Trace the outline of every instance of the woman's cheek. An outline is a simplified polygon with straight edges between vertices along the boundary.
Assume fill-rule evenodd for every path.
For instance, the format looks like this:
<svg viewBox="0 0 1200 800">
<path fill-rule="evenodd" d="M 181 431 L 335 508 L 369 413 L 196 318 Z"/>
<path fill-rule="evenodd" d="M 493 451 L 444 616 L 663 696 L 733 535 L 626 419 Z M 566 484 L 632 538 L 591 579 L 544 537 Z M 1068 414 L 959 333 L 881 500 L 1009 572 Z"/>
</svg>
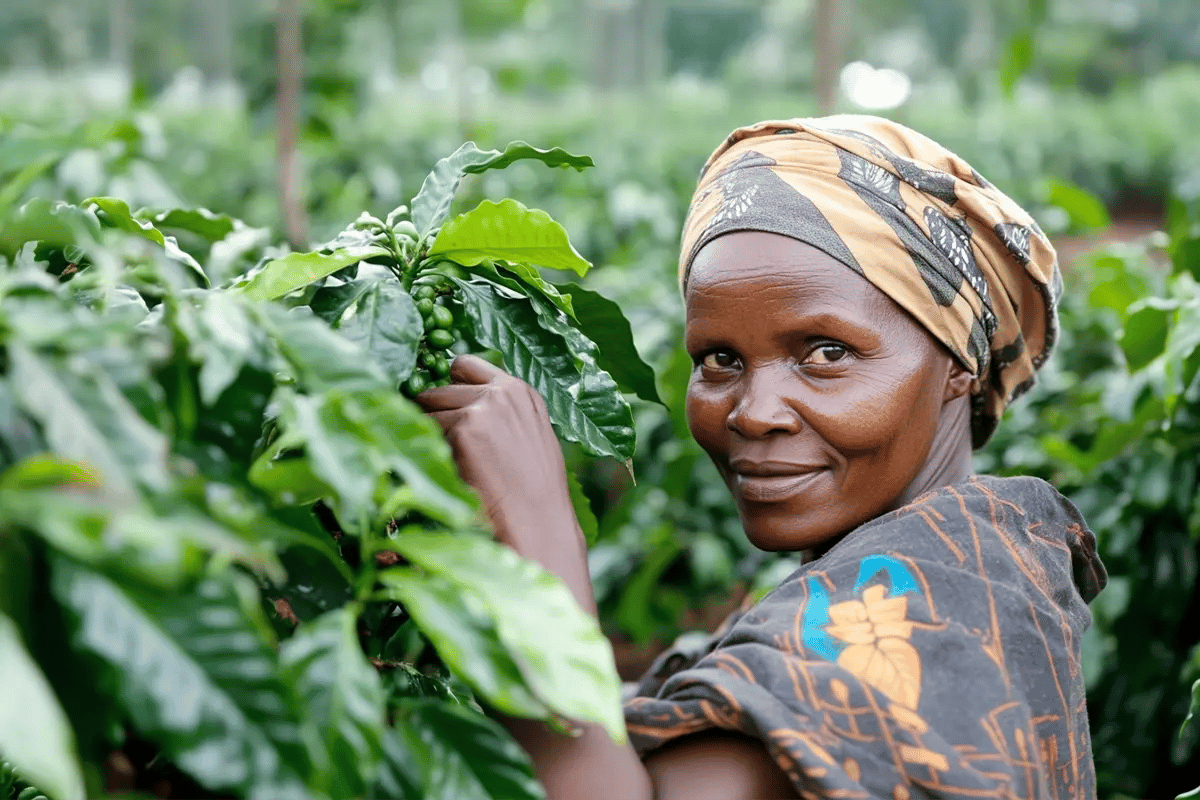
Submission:
<svg viewBox="0 0 1200 800">
<path fill-rule="evenodd" d="M 888 381 L 856 386 L 854 392 L 836 396 L 823 397 L 810 404 L 810 422 L 836 450 L 844 454 L 863 453 L 889 446 L 899 437 L 914 433 L 912 429 L 913 417 L 920 417 L 921 398 L 903 381 Z"/>
<path fill-rule="evenodd" d="M 686 396 L 685 413 L 689 429 L 693 437 L 702 448 L 712 454 L 714 450 L 723 446 L 722 432 L 726 426 L 725 421 L 728 415 L 721 398 L 710 390 L 706 390 L 693 379 Z"/>
</svg>

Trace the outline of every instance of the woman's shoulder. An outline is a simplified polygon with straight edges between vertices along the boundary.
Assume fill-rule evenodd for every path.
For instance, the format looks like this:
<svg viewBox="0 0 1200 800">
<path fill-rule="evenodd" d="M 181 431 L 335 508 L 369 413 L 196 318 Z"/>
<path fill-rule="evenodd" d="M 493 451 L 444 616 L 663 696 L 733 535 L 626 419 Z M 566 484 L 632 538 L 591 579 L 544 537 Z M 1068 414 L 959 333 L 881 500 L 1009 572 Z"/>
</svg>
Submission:
<svg viewBox="0 0 1200 800">
<path fill-rule="evenodd" d="M 885 556 L 972 573 L 983 570 L 991 580 L 1008 565 L 1013 572 L 1042 585 L 1062 583 L 1075 588 L 1084 601 L 1090 601 L 1104 586 L 1107 574 L 1098 556 L 1095 538 L 1075 505 L 1044 480 L 1034 477 L 1002 477 L 978 475 L 958 484 L 942 487 L 921 495 L 907 505 L 861 525 L 802 571 L 830 571 L 861 563 L 865 559 Z"/>
</svg>

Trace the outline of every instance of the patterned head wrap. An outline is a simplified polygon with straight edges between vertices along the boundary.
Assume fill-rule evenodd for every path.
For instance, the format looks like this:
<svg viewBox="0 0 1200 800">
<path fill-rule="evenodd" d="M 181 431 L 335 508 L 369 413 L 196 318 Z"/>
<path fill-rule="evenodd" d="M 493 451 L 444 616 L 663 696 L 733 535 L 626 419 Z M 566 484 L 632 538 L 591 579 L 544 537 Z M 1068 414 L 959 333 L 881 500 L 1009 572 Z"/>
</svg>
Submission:
<svg viewBox="0 0 1200 800">
<path fill-rule="evenodd" d="M 734 131 L 706 162 L 684 226 L 680 263 L 680 283 L 685 289 L 692 262 L 699 249 L 722 233 L 750 230 L 777 233 L 811 244 L 860 274 L 914 317 L 976 377 L 972 390 L 972 438 L 976 448 L 987 441 L 1006 405 L 1031 386 L 1057 335 L 1056 305 L 1062 286 L 1055 250 L 1031 217 L 963 160 L 918 132 L 879 117 L 847 116 L 763 122 Z"/>
</svg>

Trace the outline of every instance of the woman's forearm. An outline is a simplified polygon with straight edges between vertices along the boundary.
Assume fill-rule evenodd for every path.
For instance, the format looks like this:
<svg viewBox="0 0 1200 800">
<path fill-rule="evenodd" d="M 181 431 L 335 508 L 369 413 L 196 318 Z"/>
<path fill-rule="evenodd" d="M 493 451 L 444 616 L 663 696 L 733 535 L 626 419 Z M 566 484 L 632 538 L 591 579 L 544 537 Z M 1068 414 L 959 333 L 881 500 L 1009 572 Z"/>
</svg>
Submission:
<svg viewBox="0 0 1200 800">
<path fill-rule="evenodd" d="M 543 722 L 494 714 L 496 718 L 530 755 L 538 778 L 546 789 L 548 800 L 585 800 L 607 798 L 650 800 L 653 795 L 650 779 L 640 759 L 630 744 L 617 745 L 601 726 L 589 723 L 576 726 L 582 732 L 578 736 L 556 733 Z M 596 616 L 597 611 L 586 558 L 586 546 L 573 511 L 567 506 L 553 519 L 524 514 L 525 509 L 504 509 L 510 513 L 493 514 L 500 540 L 507 541 L 523 556 L 535 561 L 563 582 L 585 613 Z M 539 526 L 551 525 L 558 530 L 571 530 L 574 534 L 560 537 L 521 536 Z"/>
<path fill-rule="evenodd" d="M 499 716 L 498 720 L 530 755 L 538 778 L 545 788 L 548 800 L 597 800 L 615 798 L 634 800 L 652 800 L 653 794 L 650 778 L 637 754 L 628 742 L 622 745 L 617 745 L 599 725 L 585 723 L 579 736 L 559 734 L 540 721 Z"/>
</svg>

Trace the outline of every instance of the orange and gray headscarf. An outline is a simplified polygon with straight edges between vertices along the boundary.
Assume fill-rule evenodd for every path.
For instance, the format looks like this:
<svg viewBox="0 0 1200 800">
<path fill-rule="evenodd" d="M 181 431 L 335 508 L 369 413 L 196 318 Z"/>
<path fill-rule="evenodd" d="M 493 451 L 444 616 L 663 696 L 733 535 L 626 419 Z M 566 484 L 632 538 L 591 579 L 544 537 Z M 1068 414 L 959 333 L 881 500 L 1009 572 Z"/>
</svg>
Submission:
<svg viewBox="0 0 1200 800">
<path fill-rule="evenodd" d="M 1006 405 L 1031 386 L 1057 335 L 1056 304 L 1063 288 L 1054 248 L 1030 216 L 959 157 L 919 133 L 883 118 L 845 115 L 821 118 L 768 121 L 734 131 L 706 162 L 681 235 L 680 282 L 685 290 L 692 261 L 702 246 L 726 232 L 752 230 L 782 234 L 813 245 L 866 278 L 916 319 L 976 377 L 972 392 L 972 436 L 976 448 L 987 441 Z"/>
</svg>

